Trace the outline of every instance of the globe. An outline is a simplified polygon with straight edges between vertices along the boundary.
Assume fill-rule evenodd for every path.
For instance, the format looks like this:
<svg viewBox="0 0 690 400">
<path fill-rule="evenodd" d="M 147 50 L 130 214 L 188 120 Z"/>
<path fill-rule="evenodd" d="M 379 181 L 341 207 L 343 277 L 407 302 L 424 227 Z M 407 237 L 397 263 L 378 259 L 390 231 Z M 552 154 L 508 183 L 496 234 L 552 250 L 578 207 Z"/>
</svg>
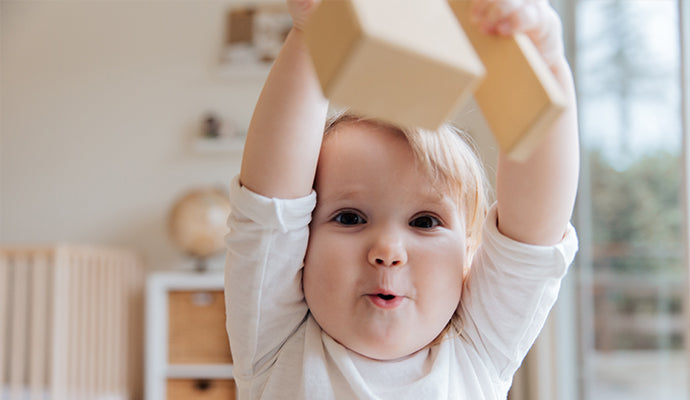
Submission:
<svg viewBox="0 0 690 400">
<path fill-rule="evenodd" d="M 214 188 L 202 188 L 188 191 L 175 201 L 168 218 L 170 236 L 175 245 L 182 251 L 197 260 L 197 269 L 205 270 L 205 260 L 221 252 L 224 247 L 224 237 L 228 230 L 226 221 L 231 209 L 227 196 L 222 190 Z"/>
</svg>

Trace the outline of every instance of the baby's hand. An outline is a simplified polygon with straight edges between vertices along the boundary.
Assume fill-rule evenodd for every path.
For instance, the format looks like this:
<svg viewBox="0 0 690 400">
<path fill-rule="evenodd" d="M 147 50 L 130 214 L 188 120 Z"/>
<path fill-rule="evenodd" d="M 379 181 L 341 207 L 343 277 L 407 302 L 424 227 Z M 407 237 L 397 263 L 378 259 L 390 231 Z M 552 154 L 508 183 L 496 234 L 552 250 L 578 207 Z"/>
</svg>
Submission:
<svg viewBox="0 0 690 400">
<path fill-rule="evenodd" d="M 486 33 L 504 35 L 511 35 L 515 33 L 524 33 L 531 39 L 549 66 L 554 67 L 561 61 L 565 59 L 564 54 L 563 36 L 561 21 L 557 13 L 549 4 L 548 0 L 473 0 L 472 15 L 475 21 Z"/>
<path fill-rule="evenodd" d="M 308 18 L 311 14 L 317 5 L 320 0 L 287 0 L 288 9 L 292 17 L 293 21 L 293 26 L 302 31 Z"/>
</svg>

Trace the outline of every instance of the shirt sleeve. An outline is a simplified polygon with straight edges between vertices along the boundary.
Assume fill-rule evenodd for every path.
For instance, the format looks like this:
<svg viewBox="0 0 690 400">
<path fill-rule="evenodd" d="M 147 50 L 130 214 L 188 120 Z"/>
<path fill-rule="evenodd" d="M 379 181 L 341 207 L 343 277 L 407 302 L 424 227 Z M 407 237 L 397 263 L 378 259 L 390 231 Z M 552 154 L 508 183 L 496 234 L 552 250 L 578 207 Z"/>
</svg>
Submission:
<svg viewBox="0 0 690 400">
<path fill-rule="evenodd" d="M 495 205 L 490 209 L 483 230 L 482 243 L 475 257 L 469 274 L 465 281 L 459 309 L 462 337 L 470 342 L 483 358 L 495 367 L 497 376 L 502 380 L 510 380 L 542 329 L 548 315 L 557 298 L 561 282 L 574 258 L 578 248 L 578 242 L 575 230 L 570 223 L 562 241 L 552 246 L 536 246 L 515 241 L 501 234 L 497 227 L 497 209 Z"/>
<path fill-rule="evenodd" d="M 282 345 L 304 320 L 308 312 L 301 286 L 302 266 L 308 240 L 308 225 L 317 200 L 315 192 L 304 198 L 287 200 L 262 197 L 241 186 L 237 177 L 232 180 L 230 192 L 232 211 L 228 219 L 229 232 L 226 237 L 227 251 L 225 275 L 226 322 L 233 358 L 233 372 L 237 380 L 248 380 L 266 370 Z"/>
</svg>

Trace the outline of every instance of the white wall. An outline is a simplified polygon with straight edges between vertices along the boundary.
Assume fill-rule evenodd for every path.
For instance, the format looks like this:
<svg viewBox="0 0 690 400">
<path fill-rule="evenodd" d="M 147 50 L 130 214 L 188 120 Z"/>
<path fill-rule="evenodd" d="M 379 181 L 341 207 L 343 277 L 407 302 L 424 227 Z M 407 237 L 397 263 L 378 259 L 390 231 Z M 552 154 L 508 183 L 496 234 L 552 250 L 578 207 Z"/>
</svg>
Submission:
<svg viewBox="0 0 690 400">
<path fill-rule="evenodd" d="M 189 143 L 206 111 L 215 111 L 245 129 L 262 83 L 262 77 L 235 79 L 220 76 L 218 61 L 224 33 L 224 15 L 231 0 L 217 1 L 4 1 L 0 1 L 0 243 L 48 243 L 58 241 L 128 245 L 140 251 L 151 269 L 183 268 L 192 265 L 170 243 L 166 230 L 166 215 L 176 196 L 198 185 L 227 185 L 230 177 L 239 171 L 240 154 L 196 154 Z"/>
<path fill-rule="evenodd" d="M 218 61 L 222 46 L 227 1 L 120 1 L 1 1 L 0 61 L 1 76 L 0 224 L 0 240 L 5 243 L 45 243 L 61 241 L 126 245 L 138 249 L 153 269 L 184 266 L 187 262 L 168 241 L 165 219 L 173 200 L 183 192 L 198 185 L 227 185 L 230 176 L 238 172 L 240 154 L 196 154 L 190 143 L 206 111 L 215 111 L 245 128 L 261 85 L 261 78 L 232 80 L 218 75 Z"/>
</svg>

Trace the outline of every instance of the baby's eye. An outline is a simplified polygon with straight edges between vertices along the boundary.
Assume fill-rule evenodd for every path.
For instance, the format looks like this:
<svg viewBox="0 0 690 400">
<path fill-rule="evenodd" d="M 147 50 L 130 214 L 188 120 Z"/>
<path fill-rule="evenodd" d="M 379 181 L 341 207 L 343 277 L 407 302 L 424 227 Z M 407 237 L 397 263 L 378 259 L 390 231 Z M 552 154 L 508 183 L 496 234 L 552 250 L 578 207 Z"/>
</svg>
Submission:
<svg viewBox="0 0 690 400">
<path fill-rule="evenodd" d="M 420 215 L 422 216 L 415 217 L 409 224 L 411 227 L 427 229 L 430 229 L 440 225 L 440 220 L 434 216 L 428 215 Z"/>
<path fill-rule="evenodd" d="M 352 225 L 363 224 L 367 222 L 363 217 L 356 213 L 351 211 L 346 211 L 338 214 L 334 217 L 334 221 L 342 225 Z"/>
</svg>

